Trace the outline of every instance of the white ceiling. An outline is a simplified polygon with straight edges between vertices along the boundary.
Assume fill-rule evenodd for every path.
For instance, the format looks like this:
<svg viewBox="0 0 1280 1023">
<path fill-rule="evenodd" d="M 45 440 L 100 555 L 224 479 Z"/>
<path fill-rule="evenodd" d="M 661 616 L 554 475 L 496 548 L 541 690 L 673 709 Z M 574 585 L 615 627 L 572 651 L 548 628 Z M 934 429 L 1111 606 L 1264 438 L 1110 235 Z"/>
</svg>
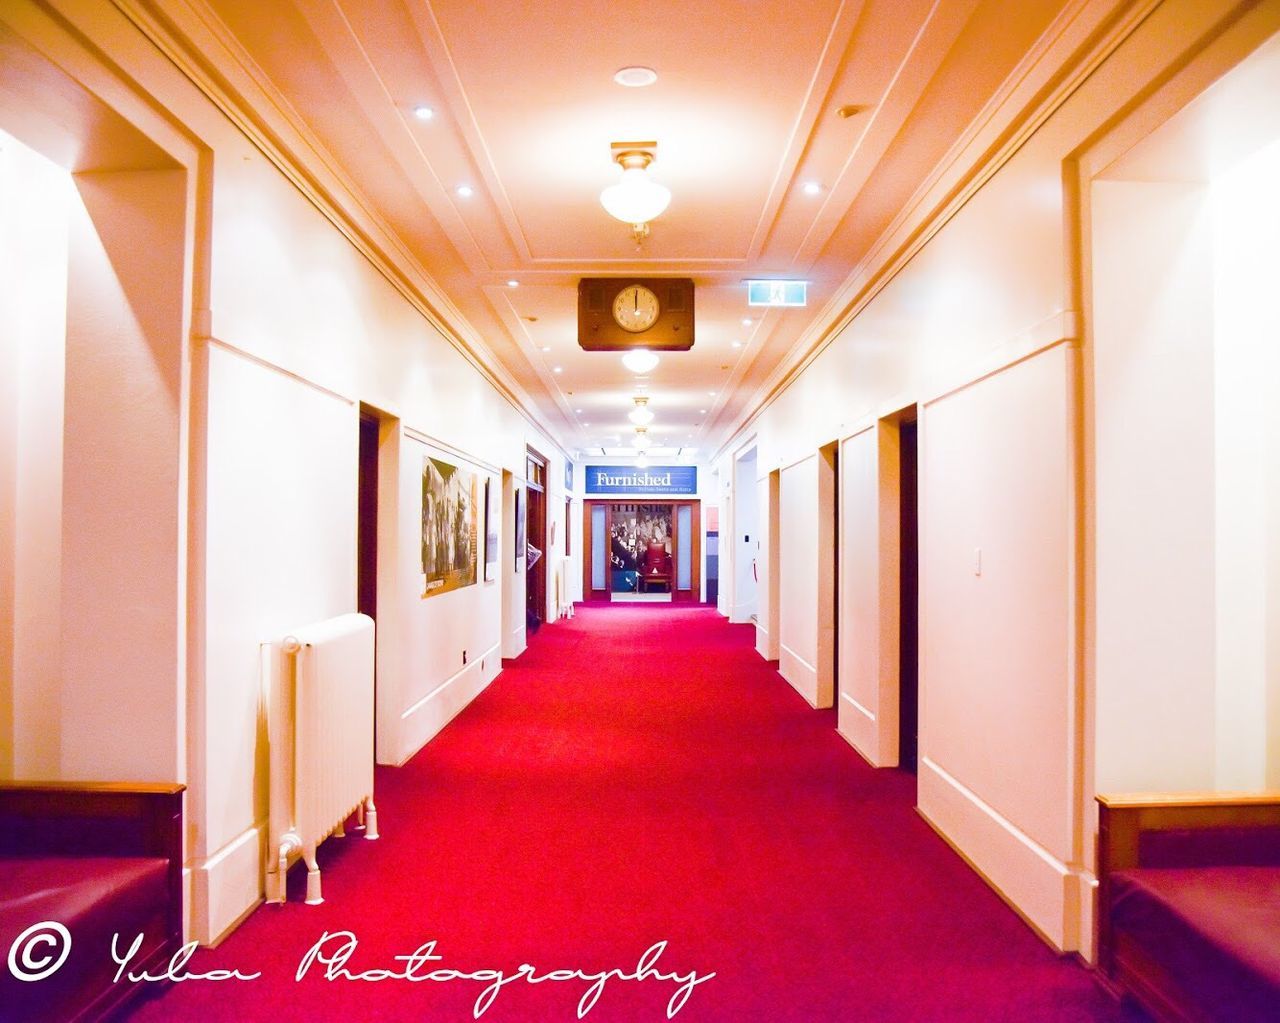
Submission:
<svg viewBox="0 0 1280 1023">
<path fill-rule="evenodd" d="M 643 382 L 656 418 L 649 431 L 656 445 L 710 452 L 757 406 L 772 375 L 843 311 L 830 305 L 845 280 L 1061 10 L 1064 0 L 812 0 L 784 3 L 768 0 L 591 0 L 575 3 L 480 0 L 193 0 L 208 23 L 235 39 L 246 66 L 273 87 L 280 108 L 313 136 L 451 302 L 453 309 L 535 403 L 534 412 L 571 452 L 625 444 L 637 381 L 613 354 L 582 352 L 576 345 L 576 284 L 581 275 L 690 276 L 697 286 L 696 344 L 691 352 L 667 354 Z M 674 198 L 641 247 L 599 206 L 598 192 L 616 179 L 611 141 L 657 139 L 653 177 L 670 188 Z M 807 309 L 749 311 L 743 281 L 751 277 L 795 277 L 811 281 Z M 617 69 L 635 63 L 656 69 L 656 85 L 630 90 L 612 82 Z M 435 110 L 429 122 L 413 116 L 418 104 Z M 816 196 L 801 187 L 810 180 L 822 185 Z"/>
</svg>

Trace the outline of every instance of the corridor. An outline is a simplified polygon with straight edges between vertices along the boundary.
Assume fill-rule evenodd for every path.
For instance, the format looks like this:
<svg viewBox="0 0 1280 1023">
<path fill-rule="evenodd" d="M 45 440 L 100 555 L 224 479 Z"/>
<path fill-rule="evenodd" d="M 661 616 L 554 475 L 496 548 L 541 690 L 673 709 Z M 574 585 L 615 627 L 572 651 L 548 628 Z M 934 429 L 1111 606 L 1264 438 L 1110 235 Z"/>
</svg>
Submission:
<svg viewBox="0 0 1280 1023">
<path fill-rule="evenodd" d="M 438 960 L 422 970 L 562 970 L 632 974 L 645 951 L 665 939 L 656 971 L 701 977 L 674 1018 L 689 1021 L 1082 1021 L 1127 1019 L 1075 960 L 1058 958 L 914 812 L 914 777 L 894 770 L 875 771 L 752 650 L 752 626 L 729 624 L 711 608 L 582 606 L 574 619 L 541 628 L 525 653 L 406 766 L 379 769 L 377 797 L 384 835 L 378 843 L 332 839 L 321 848 L 326 903 L 303 906 L 300 870 L 293 871 L 289 905 L 261 907 L 216 950 L 198 952 L 189 969 L 262 972 L 258 980 L 179 984 L 145 1005 L 135 1018 L 146 1021 L 267 1019 L 469 1020 L 490 981 L 325 980 L 322 960 L 295 982 L 300 962 L 326 932 L 351 931 L 359 941 L 345 967 L 351 972 L 405 969 L 396 959 L 434 940 Z M 482 1018 L 496 1021 L 573 1020 L 590 979 L 502 986 Z M 599 1021 L 664 1020 L 681 981 L 607 979 L 586 1018 Z"/>
</svg>

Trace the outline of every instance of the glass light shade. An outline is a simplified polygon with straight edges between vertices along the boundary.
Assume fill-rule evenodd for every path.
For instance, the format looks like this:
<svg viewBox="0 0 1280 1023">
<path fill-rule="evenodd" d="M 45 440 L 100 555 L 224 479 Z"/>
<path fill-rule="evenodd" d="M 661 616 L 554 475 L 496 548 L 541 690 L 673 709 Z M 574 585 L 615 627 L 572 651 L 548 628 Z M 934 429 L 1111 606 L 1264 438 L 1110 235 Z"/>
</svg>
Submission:
<svg viewBox="0 0 1280 1023">
<path fill-rule="evenodd" d="M 628 415 L 629 420 L 634 424 L 641 426 L 646 426 L 654 420 L 654 414 L 646 408 L 642 407 L 638 407 L 631 411 Z"/>
<path fill-rule="evenodd" d="M 650 446 L 650 442 L 647 436 L 643 434 L 638 434 L 631 440 L 631 446 L 639 451 L 644 451 Z"/>
<path fill-rule="evenodd" d="M 657 355 L 644 349 L 638 349 L 627 352 L 622 359 L 623 365 L 633 373 L 642 374 L 649 372 L 657 366 L 659 359 Z"/>
<path fill-rule="evenodd" d="M 644 224 L 660 215 L 668 206 L 671 196 L 669 189 L 650 180 L 646 170 L 641 167 L 624 168 L 621 180 L 618 184 L 605 188 L 600 195 L 601 204 L 610 215 L 628 224 Z"/>
</svg>

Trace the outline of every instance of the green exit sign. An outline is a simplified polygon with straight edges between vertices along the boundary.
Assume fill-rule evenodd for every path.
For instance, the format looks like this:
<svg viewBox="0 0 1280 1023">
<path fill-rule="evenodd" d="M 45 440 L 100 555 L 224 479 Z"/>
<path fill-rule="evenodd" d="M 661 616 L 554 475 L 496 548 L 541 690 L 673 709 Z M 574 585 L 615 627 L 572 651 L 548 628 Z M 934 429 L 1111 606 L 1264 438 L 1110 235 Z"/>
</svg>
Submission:
<svg viewBox="0 0 1280 1023">
<path fill-rule="evenodd" d="M 747 280 L 749 306 L 802 307 L 807 304 L 807 282 L 792 280 Z"/>
</svg>

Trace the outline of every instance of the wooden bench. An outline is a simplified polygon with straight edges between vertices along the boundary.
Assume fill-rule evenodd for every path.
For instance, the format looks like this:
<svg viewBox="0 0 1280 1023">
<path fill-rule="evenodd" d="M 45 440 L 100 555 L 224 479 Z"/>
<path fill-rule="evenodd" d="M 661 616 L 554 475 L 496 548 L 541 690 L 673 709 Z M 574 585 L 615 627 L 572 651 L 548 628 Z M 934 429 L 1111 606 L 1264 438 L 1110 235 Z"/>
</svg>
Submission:
<svg viewBox="0 0 1280 1023">
<path fill-rule="evenodd" d="M 1158 1020 L 1182 1023 L 1245 1023 L 1280 1019 L 1280 794 L 1153 794 L 1100 796 L 1097 929 L 1099 969 L 1120 996 L 1131 997 Z"/>
<path fill-rule="evenodd" d="M 119 933 L 119 954 L 125 956 L 139 933 L 145 937 L 128 969 L 162 975 L 169 960 L 183 945 L 183 786 L 175 784 L 0 783 L 0 954 L 6 955 L 26 930 L 52 921 L 63 926 L 71 936 L 70 951 L 62 965 L 48 977 L 24 983 L 0 964 L 0 1016 L 6 1021 L 92 1021 L 113 1015 L 157 985 L 114 983 L 117 965 L 112 956 L 112 936 Z M 60 949 L 54 937 L 32 948 L 36 967 L 56 961 Z"/>
</svg>

